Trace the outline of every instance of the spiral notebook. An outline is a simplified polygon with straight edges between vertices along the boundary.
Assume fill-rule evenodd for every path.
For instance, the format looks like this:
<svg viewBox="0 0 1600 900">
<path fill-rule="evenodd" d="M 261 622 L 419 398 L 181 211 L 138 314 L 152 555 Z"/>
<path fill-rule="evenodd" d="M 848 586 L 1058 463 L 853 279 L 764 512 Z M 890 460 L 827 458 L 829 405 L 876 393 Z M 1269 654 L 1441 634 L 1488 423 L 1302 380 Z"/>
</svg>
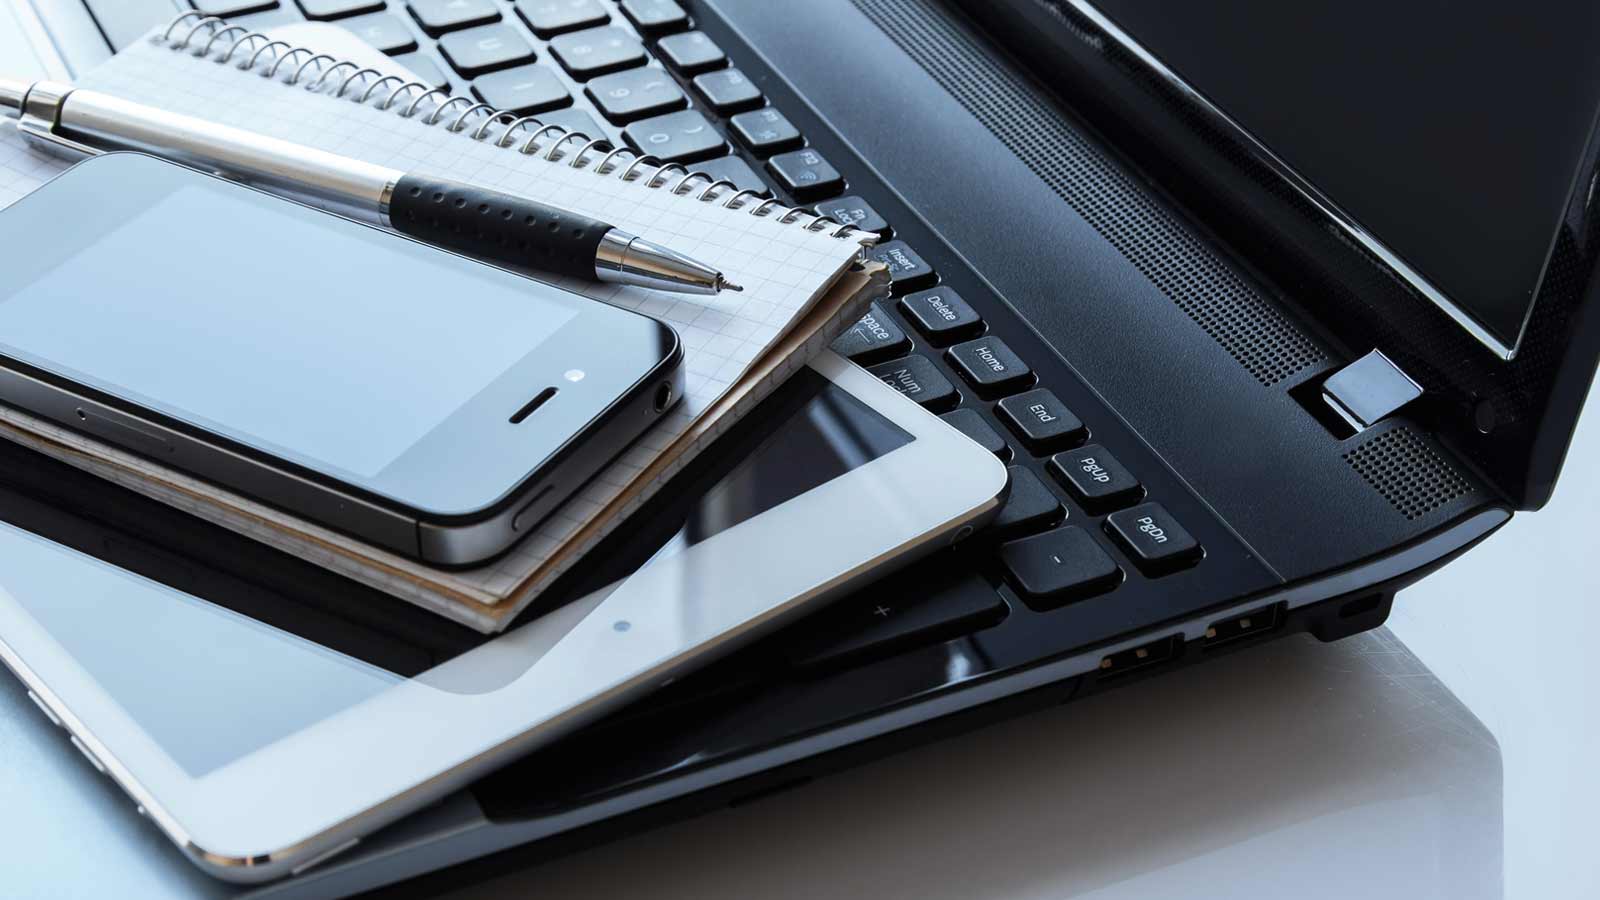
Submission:
<svg viewBox="0 0 1600 900">
<path fill-rule="evenodd" d="M 446 571 L 409 560 L 7 408 L 0 408 L 1 435 L 480 630 L 497 631 L 706 445 L 818 352 L 886 286 L 881 267 L 862 266 L 860 250 L 872 237 L 738 191 L 734 187 L 570 134 L 434 92 L 333 25 L 296 26 L 295 41 L 216 23 L 196 28 L 193 17 L 174 28 L 163 25 L 78 81 L 79 86 L 395 167 L 424 171 L 540 199 L 651 237 L 716 266 L 747 289 L 742 293 L 699 297 L 575 281 L 557 282 L 589 297 L 658 317 L 675 326 L 685 345 L 686 393 L 679 407 L 506 555 L 482 569 Z M 13 130 L 0 135 L 0 207 L 21 196 L 63 167 L 24 148 Z"/>
</svg>

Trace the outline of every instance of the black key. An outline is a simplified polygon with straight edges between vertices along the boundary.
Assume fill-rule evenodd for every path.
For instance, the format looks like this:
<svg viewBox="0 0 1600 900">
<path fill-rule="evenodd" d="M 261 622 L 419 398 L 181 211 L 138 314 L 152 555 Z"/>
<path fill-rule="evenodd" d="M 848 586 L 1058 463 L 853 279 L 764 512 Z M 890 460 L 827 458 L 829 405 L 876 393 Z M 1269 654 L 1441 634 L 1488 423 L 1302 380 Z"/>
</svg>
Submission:
<svg viewBox="0 0 1600 900">
<path fill-rule="evenodd" d="M 573 78 L 581 80 L 642 65 L 648 60 L 643 48 L 635 38 L 618 27 L 603 27 L 560 35 L 550 42 L 550 50 Z"/>
<path fill-rule="evenodd" d="M 935 279 L 936 275 L 934 268 L 902 241 L 888 241 L 866 250 L 866 255 L 888 265 L 892 291 L 899 293 L 921 286 Z"/>
<path fill-rule="evenodd" d="M 822 196 L 829 195 L 841 189 L 844 183 L 841 174 L 815 150 L 808 148 L 777 155 L 767 161 L 767 169 L 776 177 L 783 188 L 798 197 L 809 195 Z"/>
<path fill-rule="evenodd" d="M 623 132 L 630 146 L 642 153 L 655 156 L 665 161 L 685 162 L 717 156 L 726 149 L 726 142 L 705 117 L 695 110 L 685 110 L 632 123 Z"/>
<path fill-rule="evenodd" d="M 1196 540 L 1158 503 L 1146 503 L 1139 506 L 1112 514 L 1105 521 L 1106 528 L 1128 552 L 1138 566 L 1148 574 L 1157 574 L 1170 571 L 1193 562 L 1202 555 L 1202 549 Z"/>
<path fill-rule="evenodd" d="M 526 0 L 517 4 L 517 12 L 538 37 L 547 40 L 566 32 L 603 25 L 610 21 L 609 14 L 597 0 Z"/>
<path fill-rule="evenodd" d="M 878 364 L 867 368 L 868 372 L 926 408 L 937 410 L 949 409 L 959 401 L 959 394 L 949 380 L 927 359 L 918 355 L 912 355 L 902 359 Z"/>
<path fill-rule="evenodd" d="M 953 346 L 946 351 L 946 358 L 966 380 L 986 396 L 1000 396 L 1031 385 L 1034 379 L 1031 369 L 998 338 L 986 337 Z"/>
<path fill-rule="evenodd" d="M 726 57 L 722 49 L 701 31 L 691 31 L 662 37 L 657 44 L 657 51 L 667 64 L 687 75 L 695 74 L 719 67 L 726 63 Z"/>
<path fill-rule="evenodd" d="M 384 0 L 296 0 L 299 6 L 307 18 L 315 20 L 332 20 L 382 10 L 386 5 Z"/>
<path fill-rule="evenodd" d="M 1082 528 L 1069 526 L 1001 545 L 1000 555 L 1012 584 L 1031 601 L 1030 605 L 1053 606 L 1065 601 L 1103 592 L 1117 585 L 1121 579 L 1121 571 L 1109 554 Z"/>
<path fill-rule="evenodd" d="M 946 285 L 910 294 L 901 299 L 899 305 L 902 312 L 915 327 L 937 343 L 942 344 L 979 334 L 983 331 L 984 322 L 954 289 Z"/>
<path fill-rule="evenodd" d="M 959 637 L 1000 621 L 1008 611 L 1005 602 L 994 589 L 965 562 L 947 554 L 922 561 L 912 570 L 887 580 L 801 624 L 782 642 L 791 664 L 799 669 L 841 666 Z"/>
<path fill-rule="evenodd" d="M 694 86 L 716 112 L 723 115 L 759 106 L 762 101 L 762 92 L 737 68 L 729 68 L 698 75 L 693 80 Z"/>
<path fill-rule="evenodd" d="M 442 89 L 449 93 L 451 89 L 448 78 L 442 69 L 430 58 L 420 53 L 415 53 L 396 57 L 395 61 L 415 75 L 418 80 L 433 88 Z"/>
<path fill-rule="evenodd" d="M 910 343 L 902 329 L 889 318 L 877 303 L 872 303 L 867 313 L 851 328 L 840 335 L 830 346 L 835 352 L 863 365 L 900 356 L 909 351 Z"/>
<path fill-rule="evenodd" d="M 718 180 L 732 181 L 741 192 L 747 190 L 757 192 L 764 196 L 770 196 L 770 191 L 757 172 L 750 167 L 743 159 L 735 156 L 728 156 L 696 164 L 695 169 L 713 177 Z"/>
<path fill-rule="evenodd" d="M 1004 438 L 983 419 L 975 410 L 962 408 L 943 414 L 941 418 L 965 435 L 1002 459 L 1010 458 L 1011 451 Z"/>
<path fill-rule="evenodd" d="M 641 32 L 652 34 L 675 30 L 688 26 L 688 16 L 675 0 L 621 0 L 620 5 L 623 12 Z"/>
<path fill-rule="evenodd" d="M 337 24 L 355 34 L 365 42 L 384 53 L 392 55 L 414 51 L 418 46 L 412 33 L 398 17 L 387 13 L 374 13 L 353 18 L 340 20 Z"/>
<path fill-rule="evenodd" d="M 1010 492 L 1006 502 L 990 525 L 993 533 L 1007 537 L 1039 531 L 1054 526 L 1064 518 L 1065 508 L 1044 482 L 1028 469 L 1014 465 L 1007 468 L 1010 478 Z"/>
<path fill-rule="evenodd" d="M 1144 495 L 1142 487 L 1136 478 L 1101 445 L 1091 444 L 1066 452 L 1055 454 L 1048 466 L 1050 472 L 1069 489 L 1076 500 L 1091 512 L 1101 512 L 1134 502 Z"/>
<path fill-rule="evenodd" d="M 453 30 L 498 22 L 502 16 L 492 0 L 410 0 L 408 8 L 421 27 L 431 36 L 436 37 Z"/>
<path fill-rule="evenodd" d="M 567 133 L 581 133 L 592 139 L 608 137 L 608 133 L 599 122 L 583 110 L 575 108 L 567 108 L 541 114 L 539 118 L 542 124 L 559 126 L 565 129 Z M 544 140 L 551 140 L 548 135 Z"/>
<path fill-rule="evenodd" d="M 514 27 L 508 24 L 495 24 L 452 33 L 441 39 L 438 44 L 441 54 L 463 77 L 472 78 L 476 76 L 533 62 L 535 58 L 534 49 Z"/>
<path fill-rule="evenodd" d="M 226 17 L 271 9 L 277 7 L 277 0 L 190 0 L 193 8 L 209 16 Z"/>
<path fill-rule="evenodd" d="M 756 153 L 763 156 L 797 146 L 802 142 L 800 132 L 776 109 L 769 107 L 735 115 L 730 121 L 731 130 L 743 143 Z"/>
<path fill-rule="evenodd" d="M 472 84 L 473 93 L 482 101 L 498 109 L 526 115 L 570 105 L 571 97 L 565 85 L 550 68 L 542 65 L 525 65 L 483 76 Z"/>
<path fill-rule="evenodd" d="M 816 205 L 816 211 L 821 215 L 827 216 L 843 224 L 854 226 L 863 231 L 876 233 L 881 237 L 887 237 L 890 230 L 888 223 L 868 204 L 861 197 L 849 196 L 835 199 Z"/>
<path fill-rule="evenodd" d="M 687 105 L 687 99 L 671 76 L 660 68 L 644 67 L 604 76 L 590 81 L 585 90 L 590 98 L 607 118 L 619 124 L 681 108 Z"/>
<path fill-rule="evenodd" d="M 1082 442 L 1088 434 L 1083 423 L 1048 389 L 1040 388 L 1000 400 L 997 411 L 1000 417 L 1013 432 L 1017 434 L 1030 449 L 1037 453 L 1074 445 Z"/>
</svg>

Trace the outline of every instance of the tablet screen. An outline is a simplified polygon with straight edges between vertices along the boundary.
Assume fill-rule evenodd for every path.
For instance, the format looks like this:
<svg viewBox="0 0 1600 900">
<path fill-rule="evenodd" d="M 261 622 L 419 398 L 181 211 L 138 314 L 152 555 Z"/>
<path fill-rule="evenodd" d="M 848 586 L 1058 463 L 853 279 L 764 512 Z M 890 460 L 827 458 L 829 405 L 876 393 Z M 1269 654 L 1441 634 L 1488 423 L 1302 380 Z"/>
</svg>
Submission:
<svg viewBox="0 0 1600 900">
<path fill-rule="evenodd" d="M 275 598 L 248 586 L 216 590 L 200 571 L 184 582 L 186 563 L 175 562 L 154 575 L 181 585 L 192 594 L 104 563 L 10 525 L 0 524 L 0 605 L 8 601 L 36 620 L 179 766 L 195 778 L 361 702 L 484 641 L 434 615 L 407 608 L 415 616 L 406 627 L 395 617 L 389 630 L 358 626 L 321 598 Z M 689 487 L 689 496 L 648 517 L 662 524 L 644 553 L 671 554 L 737 525 L 913 441 L 911 435 L 808 367 L 781 387 L 768 404 L 788 415 L 724 466 Z M 9 492 L 0 484 L 0 514 L 55 539 L 104 553 L 125 538 L 76 518 L 74 528 L 43 528 L 44 518 L 24 516 L 28 501 L 10 502 Z M 197 597 L 225 593 L 254 618 Z M 144 548 L 134 548 L 127 561 L 159 559 Z M 626 578 L 626 568 L 601 579 Z"/>
</svg>

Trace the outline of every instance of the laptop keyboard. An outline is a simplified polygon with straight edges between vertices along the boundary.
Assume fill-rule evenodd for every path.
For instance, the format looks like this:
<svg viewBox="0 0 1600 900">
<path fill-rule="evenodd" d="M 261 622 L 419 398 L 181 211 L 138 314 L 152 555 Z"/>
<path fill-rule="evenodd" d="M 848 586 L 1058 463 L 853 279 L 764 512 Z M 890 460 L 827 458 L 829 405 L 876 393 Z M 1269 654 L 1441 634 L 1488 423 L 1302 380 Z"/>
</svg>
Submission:
<svg viewBox="0 0 1600 900">
<path fill-rule="evenodd" d="M 1009 499 L 992 524 L 957 552 L 945 552 L 823 613 L 782 637 L 782 656 L 801 669 L 842 666 L 970 633 L 1003 620 L 1009 608 L 1000 584 L 1033 610 L 1048 610 L 1116 591 L 1130 579 L 1161 577 L 1200 564 L 1205 551 L 1096 432 L 1109 411 L 1070 408 L 1022 355 L 994 335 L 989 317 L 1015 315 L 997 303 L 985 314 L 940 280 L 939 272 L 865 198 L 850 194 L 850 178 L 822 154 L 713 38 L 701 32 L 675 0 L 242 0 L 191 0 L 195 8 L 256 29 L 311 18 L 347 27 L 438 88 L 629 147 L 798 204 L 886 238 L 870 253 L 890 267 L 892 294 L 834 343 L 835 350 L 940 417 L 1006 462 L 1012 478 Z"/>
</svg>

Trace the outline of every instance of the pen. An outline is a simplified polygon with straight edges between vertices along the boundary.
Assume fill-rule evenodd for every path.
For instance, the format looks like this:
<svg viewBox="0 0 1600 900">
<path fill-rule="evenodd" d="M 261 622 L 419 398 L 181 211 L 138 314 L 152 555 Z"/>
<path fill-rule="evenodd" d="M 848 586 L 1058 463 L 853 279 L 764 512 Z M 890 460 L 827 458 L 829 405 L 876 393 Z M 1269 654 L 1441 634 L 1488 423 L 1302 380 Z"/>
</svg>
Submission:
<svg viewBox="0 0 1600 900">
<path fill-rule="evenodd" d="M 125 149 L 147 153 L 382 225 L 427 242 L 488 261 L 565 276 L 695 294 L 742 290 L 713 268 L 667 248 L 594 219 L 524 198 L 456 181 L 364 162 L 313 148 L 55 82 L 29 82 L 0 78 L 0 117 L 18 119 L 18 130 L 37 149 L 69 159 Z"/>
</svg>

